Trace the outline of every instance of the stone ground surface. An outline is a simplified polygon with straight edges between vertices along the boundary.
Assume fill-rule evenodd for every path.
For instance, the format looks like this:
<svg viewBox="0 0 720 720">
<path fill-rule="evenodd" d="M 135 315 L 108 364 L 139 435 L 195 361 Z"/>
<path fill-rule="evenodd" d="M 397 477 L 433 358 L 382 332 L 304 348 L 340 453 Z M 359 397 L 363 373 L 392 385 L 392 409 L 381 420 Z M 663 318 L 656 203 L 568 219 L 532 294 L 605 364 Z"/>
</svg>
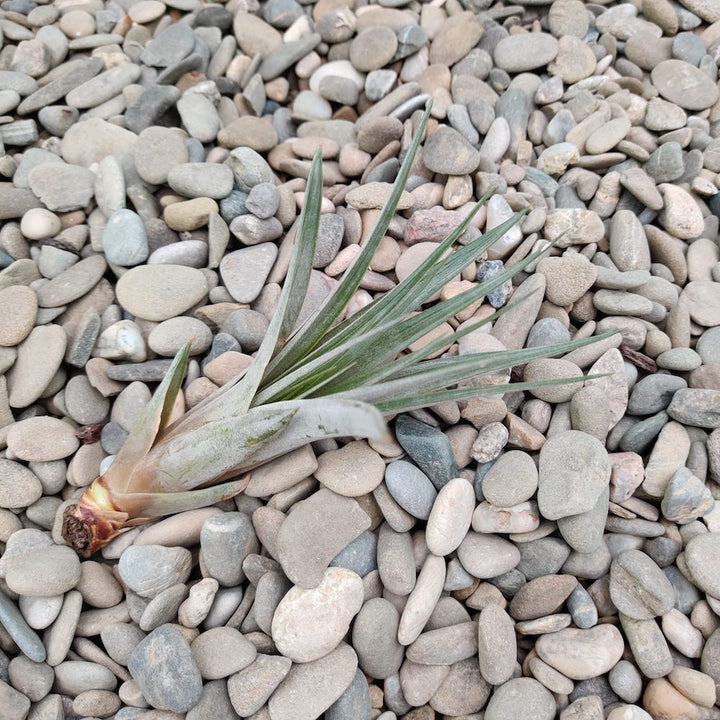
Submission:
<svg viewBox="0 0 720 720">
<path fill-rule="evenodd" d="M 7 720 L 72 718 L 363 719 L 710 720 L 720 716 L 720 454 L 720 92 L 720 4 L 715 0 L 646 0 L 622 4 L 561 0 L 502 6 L 483 0 L 384 0 L 375 6 L 349 0 L 231 0 L 227 4 L 150 0 L 3 0 L 0 13 L 0 441 L 0 716 Z M 397 215 L 350 307 L 353 312 L 406 277 L 488 188 L 497 192 L 473 221 L 470 236 L 495 227 L 520 208 L 530 213 L 441 293 L 447 298 L 519 261 L 563 232 L 558 245 L 490 297 L 451 320 L 452 327 L 487 316 L 514 297 L 528 300 L 447 351 L 461 353 L 532 347 L 619 330 L 599 344 L 514 369 L 527 380 L 606 374 L 582 383 L 444 405 L 393 419 L 387 442 L 325 442 L 301 449 L 256 473 L 245 495 L 130 531 L 86 562 L 61 543 L 58 517 L 117 452 L 177 348 L 194 337 L 184 401 L 189 408 L 252 362 L 277 302 L 312 154 L 322 147 L 326 196 L 307 309 L 319 306 L 368 234 L 429 97 L 433 116 Z"/>
</svg>

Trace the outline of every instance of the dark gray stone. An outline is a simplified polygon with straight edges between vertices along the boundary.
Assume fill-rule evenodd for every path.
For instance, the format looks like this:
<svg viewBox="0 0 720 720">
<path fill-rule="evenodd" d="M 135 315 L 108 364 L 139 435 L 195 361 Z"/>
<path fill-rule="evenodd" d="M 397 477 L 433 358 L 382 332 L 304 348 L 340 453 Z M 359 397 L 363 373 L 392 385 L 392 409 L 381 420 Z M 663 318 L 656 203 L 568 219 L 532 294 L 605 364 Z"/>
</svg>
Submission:
<svg viewBox="0 0 720 720">
<path fill-rule="evenodd" d="M 377 547 L 377 535 L 369 531 L 365 531 L 350 543 L 336 555 L 330 563 L 330 566 L 342 567 L 353 571 L 361 577 L 365 577 L 369 573 L 377 569 L 377 559 L 376 555 Z"/>
<path fill-rule="evenodd" d="M 170 626 L 161 626 L 152 632 L 136 646 L 128 662 L 128 669 L 140 688 L 144 697 L 152 707 L 177 713 L 184 713 L 192 709 L 201 699 L 203 688 L 201 675 L 194 660 L 189 644 L 179 630 Z"/>
<path fill-rule="evenodd" d="M 681 376 L 662 374 L 650 374 L 635 384 L 629 398 L 627 412 L 633 415 L 650 415 L 666 409 L 670 403 L 676 391 L 687 387 L 687 383 Z"/>
<path fill-rule="evenodd" d="M 351 683 L 339 698 L 325 712 L 325 720 L 365 720 L 369 720 L 372 716 L 372 708 L 371 697 L 368 683 L 362 670 L 358 668 Z"/>
<path fill-rule="evenodd" d="M 399 443 L 429 478 L 437 490 L 441 489 L 450 479 L 457 477 L 458 471 L 449 439 L 441 431 L 415 419 L 408 415 L 402 414 L 395 421 L 395 433 Z"/>
</svg>

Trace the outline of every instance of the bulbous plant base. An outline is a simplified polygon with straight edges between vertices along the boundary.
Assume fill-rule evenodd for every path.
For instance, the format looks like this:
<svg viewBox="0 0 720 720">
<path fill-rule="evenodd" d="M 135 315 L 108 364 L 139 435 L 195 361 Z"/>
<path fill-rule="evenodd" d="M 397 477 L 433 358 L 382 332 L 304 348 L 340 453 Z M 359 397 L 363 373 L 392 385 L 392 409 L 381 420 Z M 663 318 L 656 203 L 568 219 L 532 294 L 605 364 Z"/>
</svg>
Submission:
<svg viewBox="0 0 720 720">
<path fill-rule="evenodd" d="M 71 547 L 83 558 L 88 558 L 127 528 L 128 514 L 114 510 L 110 494 L 103 484 L 103 478 L 98 478 L 81 497 L 78 503 L 70 505 L 63 511 L 62 536 Z"/>
<path fill-rule="evenodd" d="M 72 504 L 65 509 L 63 514 L 62 533 L 63 537 L 73 549 L 77 552 L 79 556 L 86 559 L 92 556 L 95 551 L 94 547 L 98 544 L 94 542 L 96 535 L 96 529 L 90 518 L 83 517 L 85 514 L 78 504 Z"/>
</svg>

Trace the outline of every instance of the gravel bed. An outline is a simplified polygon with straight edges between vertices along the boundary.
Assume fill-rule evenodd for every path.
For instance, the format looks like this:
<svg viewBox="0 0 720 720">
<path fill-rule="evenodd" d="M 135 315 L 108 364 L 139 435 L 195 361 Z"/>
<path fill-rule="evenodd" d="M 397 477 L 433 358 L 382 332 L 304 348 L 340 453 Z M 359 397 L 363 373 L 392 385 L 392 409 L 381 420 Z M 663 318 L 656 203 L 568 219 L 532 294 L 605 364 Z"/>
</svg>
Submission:
<svg viewBox="0 0 720 720">
<path fill-rule="evenodd" d="M 720 716 L 720 338 L 720 89 L 720 4 L 715 0 L 645 0 L 641 3 L 442 1 L 240 0 L 208 5 L 197 0 L 4 0 L 0 5 L 0 606 L 0 716 L 5 720 L 55 720 L 59 718 L 325 720 L 517 720 L 717 720 Z M 183 400 L 189 409 L 250 364 L 278 301 L 313 152 L 322 148 L 326 197 L 305 316 L 326 297 L 372 227 L 429 98 L 433 115 L 397 214 L 347 312 L 354 312 L 407 276 L 489 188 L 497 192 L 473 220 L 465 241 L 526 208 L 524 219 L 441 292 L 450 298 L 564 236 L 545 256 L 439 331 L 479 319 L 520 298 L 500 319 L 446 350 L 454 354 L 534 347 L 620 330 L 595 345 L 513 369 L 513 381 L 604 375 L 581 383 L 448 403 L 391 419 L 386 441 L 319 442 L 265 465 L 236 499 L 132 529 L 84 562 L 60 538 L 61 511 L 110 464 L 177 349 L 194 338 Z"/>
</svg>

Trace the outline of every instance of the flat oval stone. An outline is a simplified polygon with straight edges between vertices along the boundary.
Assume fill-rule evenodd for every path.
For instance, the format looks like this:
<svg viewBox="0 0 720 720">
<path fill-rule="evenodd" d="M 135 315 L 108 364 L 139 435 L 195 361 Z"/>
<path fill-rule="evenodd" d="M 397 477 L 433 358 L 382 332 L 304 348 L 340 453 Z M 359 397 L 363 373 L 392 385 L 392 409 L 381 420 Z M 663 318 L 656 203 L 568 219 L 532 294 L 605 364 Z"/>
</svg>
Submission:
<svg viewBox="0 0 720 720">
<path fill-rule="evenodd" d="M 529 361 L 525 367 L 524 379 L 528 382 L 537 382 L 549 380 L 561 380 L 567 378 L 578 378 L 582 376 L 582 371 L 573 363 L 567 360 L 558 358 L 542 358 Z M 583 384 L 579 382 L 573 382 L 531 389 L 531 393 L 536 397 L 547 402 L 555 403 L 568 401 Z"/>
<path fill-rule="evenodd" d="M 59 368 L 65 353 L 67 338 L 63 328 L 54 324 L 35 326 L 18 349 L 17 357 L 13 366 L 8 373 L 8 401 L 11 407 L 27 407 L 37 400 L 44 392 L 52 380 Z"/>
<path fill-rule="evenodd" d="M 185 548 L 175 547 L 165 547 L 158 545 L 146 545 L 142 546 L 130 546 L 122 553 L 118 566 L 119 573 L 124 583 L 135 592 L 142 597 L 152 598 L 168 588 L 179 583 L 183 583 L 188 579 L 192 566 L 192 557 L 190 551 Z"/>
<path fill-rule="evenodd" d="M 475 505 L 475 494 L 472 484 L 463 478 L 453 478 L 439 492 L 427 521 L 426 534 L 426 541 L 428 549 L 436 555 L 441 556 L 447 555 L 456 549 L 464 538 L 470 526 Z"/>
<path fill-rule="evenodd" d="M 70 547 L 52 545 L 47 548 L 32 550 L 10 559 L 7 566 L 5 581 L 11 590 L 21 595 L 48 597 L 60 595 L 72 589 L 80 581 L 81 571 L 79 557 Z"/>
<path fill-rule="evenodd" d="M 470 11 L 464 11 L 450 16 L 441 24 L 431 43 L 429 58 L 430 64 L 439 64 L 450 67 L 467 55 L 480 39 L 483 33 L 483 26 L 477 15 Z"/>
<path fill-rule="evenodd" d="M 38 302 L 36 293 L 30 288 L 24 285 L 13 285 L 0 290 L 0 344 L 4 347 L 10 347 L 18 344 L 26 338 L 33 328 L 37 314 Z"/>
<path fill-rule="evenodd" d="M 74 697 L 87 690 L 112 690 L 116 687 L 117 681 L 111 670 L 101 664 L 89 661 L 77 660 L 65 660 L 54 665 L 55 679 L 54 688 L 56 692 Z"/>
<path fill-rule="evenodd" d="M 458 474 L 453 452 L 449 439 L 442 431 L 407 415 L 400 415 L 395 422 L 395 434 L 399 443 L 420 468 L 430 479 L 437 490 Z"/>
<path fill-rule="evenodd" d="M 619 617 L 621 625 L 636 664 L 641 673 L 647 678 L 656 678 L 665 676 L 672 670 L 674 665 L 673 656 L 662 632 L 655 619 L 647 620 L 634 620 L 620 613 Z"/>
<path fill-rule="evenodd" d="M 674 59 L 669 59 L 661 62 L 653 68 L 651 74 L 652 82 L 664 98 L 687 110 L 703 110 L 713 105 L 720 95 L 716 83 L 706 74 L 698 68 L 685 61 Z"/>
<path fill-rule="evenodd" d="M 191 644 L 193 657 L 204 679 L 220 679 L 242 670 L 250 665 L 254 660 L 257 654 L 255 646 L 236 629 L 229 627 L 215 627 L 201 633 Z"/>
<path fill-rule="evenodd" d="M 532 707 L 533 718 L 537 720 L 553 720 L 556 715 L 555 699 L 550 691 L 534 678 L 521 677 L 509 680 L 499 687 L 495 689 L 485 710 L 484 720 L 507 720 L 511 718 L 523 717 L 529 707 Z"/>
<path fill-rule="evenodd" d="M 445 562 L 443 558 L 429 554 L 425 560 L 414 587 L 408 598 L 400 618 L 397 638 L 401 644 L 408 645 L 418 637 L 431 615 L 442 592 L 446 574 Z"/>
<path fill-rule="evenodd" d="M 450 665 L 476 655 L 478 650 L 478 632 L 476 622 L 468 621 L 430 630 L 423 633 L 412 643 L 407 648 L 407 658 L 413 662 L 428 665 Z"/>
<path fill-rule="evenodd" d="M 685 564 L 695 584 L 702 590 L 715 598 L 720 598 L 720 533 L 711 532 L 697 535 L 689 540 L 684 551 Z"/>
<path fill-rule="evenodd" d="M 277 244 L 267 242 L 240 249 L 226 254 L 220 262 L 220 273 L 224 283 L 233 299 L 239 302 L 248 303 L 253 302 L 259 295 L 278 255 Z"/>
<path fill-rule="evenodd" d="M 294 664 L 282 684 L 272 695 L 268 703 L 270 715 L 274 720 L 315 720 L 339 698 L 354 678 L 358 663 L 357 656 L 353 649 L 345 643 L 341 643 L 332 652 L 317 660 L 308 663 Z"/>
<path fill-rule="evenodd" d="M 149 254 L 148 239 L 144 224 L 138 214 L 128 209 L 122 208 L 117 210 L 109 217 L 103 233 L 102 244 L 106 259 L 111 263 L 125 267 L 138 265 L 146 260 Z"/>
<path fill-rule="evenodd" d="M 227 686 L 230 702 L 237 713 L 242 717 L 248 717 L 260 710 L 276 688 L 282 681 L 290 670 L 292 663 L 289 659 L 279 655 L 268 655 L 258 653 L 252 664 L 228 678 Z"/>
<path fill-rule="evenodd" d="M 320 482 L 334 492 L 347 497 L 357 497 L 373 491 L 382 481 L 385 469 L 385 463 L 379 454 L 369 447 L 366 441 L 353 441 L 336 450 L 332 450 L 322 454 L 318 458 L 318 466 L 314 474 Z"/>
<path fill-rule="evenodd" d="M 675 420 L 686 425 L 712 429 L 720 427 L 720 389 L 683 388 L 677 391 L 667 409 L 668 414 Z"/>
<path fill-rule="evenodd" d="M 151 706 L 159 710 L 168 710 L 175 713 L 185 713 L 197 704 L 202 694 L 202 678 L 193 657 L 191 649 L 183 634 L 175 627 L 164 625 L 154 630 L 134 648 L 128 662 L 128 669 L 139 687 L 144 697 Z"/>
<path fill-rule="evenodd" d="M 509 609 L 511 616 L 516 620 L 521 621 L 535 619 L 557 612 L 577 585 L 576 577 L 569 575 L 548 575 L 531 580 L 520 588 L 511 601 Z"/>
<path fill-rule="evenodd" d="M 179 163 L 169 169 L 167 181 L 171 188 L 184 196 L 192 198 L 203 197 L 208 197 L 218 200 L 225 198 L 233 188 L 233 175 L 229 165 L 212 163 Z"/>
<path fill-rule="evenodd" d="M 537 489 L 538 479 L 537 469 L 530 455 L 519 450 L 510 450 L 499 457 L 492 465 L 482 480 L 482 491 L 486 500 L 497 508 L 507 508 L 530 499 Z"/>
<path fill-rule="evenodd" d="M 409 532 L 399 532 L 392 528 L 388 521 L 381 526 L 378 533 L 377 550 L 377 563 L 379 575 L 384 587 L 393 594 L 403 597 L 408 595 L 412 590 L 416 581 L 416 572 L 412 541 Z"/>
<path fill-rule="evenodd" d="M 404 656 L 404 648 L 397 640 L 397 632 L 400 616 L 394 605 L 386 599 L 378 597 L 369 599 L 362 607 L 354 620 L 352 634 L 352 645 L 358 655 L 360 668 L 373 678 L 385 679 L 398 672 Z"/>
<path fill-rule="evenodd" d="M 441 124 L 427 139 L 423 151 L 423 162 L 428 169 L 438 173 L 454 175 L 463 175 L 475 172 L 480 162 L 480 154 L 457 130 Z"/>
<path fill-rule="evenodd" d="M 686 239 L 696 239 L 702 232 L 704 227 L 702 212 L 691 195 L 681 187 L 668 183 L 661 183 L 658 188 L 664 200 L 663 208 L 659 214 L 659 220 L 666 231 L 677 238 Z"/>
<path fill-rule="evenodd" d="M 214 578 L 223 586 L 230 587 L 238 585 L 244 580 L 243 562 L 248 555 L 259 552 L 259 544 L 250 519 L 246 513 L 238 512 L 224 512 L 207 517 L 202 526 L 199 539 L 205 567 L 205 574 Z"/>
<path fill-rule="evenodd" d="M 35 167 L 29 172 L 28 179 L 30 188 L 49 210 L 61 212 L 83 209 L 87 207 L 94 193 L 94 187 L 95 175 L 88 169 L 82 166 L 57 163 L 46 163 Z"/>
<path fill-rule="evenodd" d="M 201 301 L 208 291 L 208 285 L 204 274 L 198 269 L 175 265 L 146 265 L 132 268 L 122 275 L 116 286 L 117 301 L 130 313 L 145 320 L 162 321 L 180 315 Z"/>
<path fill-rule="evenodd" d="M 507 72 L 516 73 L 525 72 L 542 67 L 553 61 L 558 54 L 559 46 L 557 39 L 546 33 L 521 33 L 505 37 L 496 44 L 493 56 L 496 65 Z"/>
<path fill-rule="evenodd" d="M 593 508 L 600 495 L 608 485 L 611 473 L 611 467 L 607 452 L 601 442 L 588 434 L 577 431 L 568 431 L 548 438 L 540 452 L 539 467 L 538 506 L 543 517 L 552 520 L 589 511 Z"/>
<path fill-rule="evenodd" d="M 333 650 L 347 633 L 351 622 L 362 606 L 363 600 L 363 582 L 357 574 L 344 568 L 332 567 L 326 570 L 320 584 L 314 589 L 305 589 L 296 586 L 290 589 L 277 606 L 272 621 L 272 637 L 279 651 L 294 661 L 301 663 L 317 660 Z"/>
<path fill-rule="evenodd" d="M 688 468 L 682 467 L 675 471 L 668 482 L 661 504 L 662 515 L 668 520 L 681 524 L 687 523 L 709 513 L 714 508 L 714 499 L 709 489 L 703 481 L 692 473 Z"/>
<path fill-rule="evenodd" d="M 58 275 L 48 282 L 41 285 L 37 288 L 38 302 L 40 307 L 47 308 L 56 308 L 67 304 L 83 296 L 95 287 L 104 274 L 107 268 L 107 264 L 103 255 L 93 255 L 79 261 Z"/>
<path fill-rule="evenodd" d="M 489 604 L 481 610 L 478 620 L 478 646 L 480 671 L 484 679 L 492 685 L 501 685 L 510 679 L 514 672 L 517 659 L 517 644 L 514 624 L 511 618 L 503 608 L 494 604 Z"/>
<path fill-rule="evenodd" d="M 349 543 L 370 527 L 370 519 L 355 500 L 343 497 L 323 487 L 307 499 L 297 503 L 278 531 L 276 556 L 289 580 L 301 587 L 314 588 L 320 583 L 331 560 Z"/>
<path fill-rule="evenodd" d="M 535 647 L 538 656 L 545 662 L 573 680 L 583 680 L 602 675 L 609 671 L 621 658 L 624 650 L 624 642 L 620 632 L 614 625 L 604 624 L 586 630 L 569 628 L 541 636 L 537 641 Z"/>
<path fill-rule="evenodd" d="M 429 478 L 418 468 L 413 464 L 403 460 L 398 460 L 387 465 L 385 472 L 385 483 L 394 500 L 407 512 L 419 519 L 425 520 L 429 517 L 437 492 Z"/>
<path fill-rule="evenodd" d="M 547 280 L 546 296 L 549 301 L 560 306 L 564 306 L 574 303 L 594 284 L 597 274 L 597 267 L 578 254 L 568 256 L 543 258 L 537 265 L 537 272 L 543 274 Z"/>
<path fill-rule="evenodd" d="M 469 532 L 457 549 L 458 558 L 467 572 L 479 579 L 487 579 L 496 577 L 512 570 L 520 562 L 520 552 L 516 545 L 505 539 L 492 535 Z"/>
<path fill-rule="evenodd" d="M 7 459 L 0 459 L 0 508 L 21 508 L 29 506 L 42 496 L 43 490 L 41 482 L 31 470 L 23 465 Z"/>
<path fill-rule="evenodd" d="M 22 460 L 39 462 L 56 460 L 60 460 L 73 454 L 79 448 L 79 441 L 75 433 L 74 427 L 70 423 L 51 416 L 40 416 L 27 418 L 11 425 L 7 434 L 7 445 L 16 457 Z"/>
<path fill-rule="evenodd" d="M 693 321 L 705 327 L 712 327 L 720 325 L 720 283 L 708 281 L 692 281 L 686 285 L 681 294 L 681 299 L 687 302 L 690 315 Z"/>
<path fill-rule="evenodd" d="M 675 590 L 663 572 L 649 556 L 638 550 L 628 550 L 617 556 L 611 564 L 609 590 L 610 598 L 620 612 L 634 619 L 649 619 L 667 613 L 675 604 Z"/>
</svg>

